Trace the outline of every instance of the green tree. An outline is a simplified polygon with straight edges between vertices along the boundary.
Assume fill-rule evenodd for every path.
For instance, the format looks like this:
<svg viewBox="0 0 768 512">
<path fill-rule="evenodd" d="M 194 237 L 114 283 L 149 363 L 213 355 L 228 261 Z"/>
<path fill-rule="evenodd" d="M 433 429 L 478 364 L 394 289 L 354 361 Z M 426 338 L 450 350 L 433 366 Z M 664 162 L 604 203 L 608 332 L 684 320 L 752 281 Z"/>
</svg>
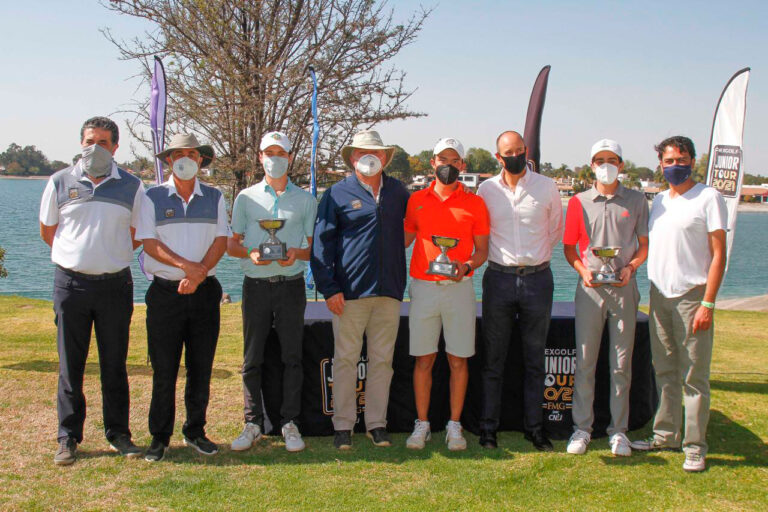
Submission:
<svg viewBox="0 0 768 512">
<path fill-rule="evenodd" d="M 484 173 L 493 174 L 497 173 L 500 167 L 496 159 L 493 154 L 486 150 L 481 148 L 471 148 L 466 152 L 465 159 L 467 166 L 466 172 L 475 173 Z"/>
<path fill-rule="evenodd" d="M 7 174 L 26 175 L 49 175 L 53 173 L 51 166 L 46 156 L 34 146 L 28 146 L 22 147 L 12 142 L 4 153 L 0 153 L 0 165 L 4 165 L 8 170 L 14 163 L 13 172 Z"/>
<path fill-rule="evenodd" d="M 387 174 L 391 175 L 396 178 L 406 183 L 411 182 L 411 168 L 409 160 L 409 155 L 399 146 L 395 145 L 395 150 L 391 161 L 386 170 Z"/>
</svg>

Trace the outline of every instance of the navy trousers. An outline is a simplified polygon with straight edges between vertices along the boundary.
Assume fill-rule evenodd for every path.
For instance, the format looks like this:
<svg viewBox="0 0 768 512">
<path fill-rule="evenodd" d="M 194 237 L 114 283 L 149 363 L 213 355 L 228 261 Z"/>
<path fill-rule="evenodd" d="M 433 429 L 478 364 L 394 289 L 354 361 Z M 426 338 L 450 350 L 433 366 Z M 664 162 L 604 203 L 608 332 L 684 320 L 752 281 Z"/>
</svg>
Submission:
<svg viewBox="0 0 768 512">
<path fill-rule="evenodd" d="M 129 268 L 104 278 L 79 274 L 57 267 L 55 271 L 53 300 L 57 333 L 57 346 L 59 357 L 59 373 L 57 403 L 59 423 L 58 440 L 70 437 L 81 443 L 83 438 L 83 427 L 86 416 L 86 403 L 83 391 L 83 381 L 92 331 L 95 327 L 101 381 L 103 422 L 107 439 L 112 441 L 117 434 L 131 434 L 128 426 L 130 400 L 126 364 L 130 323 L 133 310 L 133 282 Z"/>
<path fill-rule="evenodd" d="M 496 431 L 499 425 L 504 370 L 514 324 L 518 325 L 522 344 L 523 364 L 524 429 L 529 433 L 543 428 L 543 413 L 542 406 L 545 378 L 545 347 L 550 322 L 554 288 L 551 268 L 523 276 L 488 268 L 483 276 L 482 331 L 484 354 L 482 377 L 484 398 L 480 424 L 480 429 Z"/>
<path fill-rule="evenodd" d="M 178 282 L 155 279 L 146 293 L 148 346 L 149 355 L 153 370 L 153 385 L 149 416 L 149 429 L 152 436 L 167 445 L 174 430 L 176 384 L 183 347 L 185 356 L 186 376 L 185 398 L 186 418 L 182 431 L 185 436 L 192 439 L 203 436 L 210 393 L 210 384 L 213 362 L 220 329 L 220 305 L 222 289 L 217 279 L 211 276 L 202 282 L 193 294 L 181 295 L 177 292 Z"/>
</svg>

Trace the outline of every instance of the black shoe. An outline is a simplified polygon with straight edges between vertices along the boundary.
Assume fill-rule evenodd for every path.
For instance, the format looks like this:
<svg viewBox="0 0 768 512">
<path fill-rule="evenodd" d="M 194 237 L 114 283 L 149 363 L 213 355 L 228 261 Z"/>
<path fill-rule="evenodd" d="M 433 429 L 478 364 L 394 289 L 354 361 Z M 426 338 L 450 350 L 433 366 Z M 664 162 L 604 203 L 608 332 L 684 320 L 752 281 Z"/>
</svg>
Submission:
<svg viewBox="0 0 768 512">
<path fill-rule="evenodd" d="M 532 432 L 526 432 L 524 436 L 526 440 L 530 441 L 538 451 L 553 451 L 553 446 L 542 430 L 537 430 Z"/>
<path fill-rule="evenodd" d="M 371 439 L 375 446 L 383 447 L 387 447 L 391 446 L 391 441 L 389 436 L 385 428 L 379 427 L 380 428 L 375 428 L 367 432 L 366 436 Z"/>
<path fill-rule="evenodd" d="M 116 435 L 110 442 L 110 447 L 111 449 L 128 458 L 135 458 L 141 456 L 141 451 L 132 441 L 128 434 L 121 433 Z"/>
<path fill-rule="evenodd" d="M 481 430 L 479 440 L 479 444 L 484 448 L 493 449 L 497 448 L 497 439 L 495 431 L 487 430 Z"/>
<path fill-rule="evenodd" d="M 70 465 L 74 463 L 76 459 L 77 443 L 75 439 L 70 437 L 68 437 L 59 441 L 59 445 L 54 457 L 54 463 L 57 465 Z"/>
<path fill-rule="evenodd" d="M 338 430 L 334 432 L 334 445 L 337 449 L 342 450 L 348 450 L 352 448 L 351 431 L 349 430 Z"/>
<path fill-rule="evenodd" d="M 168 450 L 168 445 L 157 439 L 153 438 L 151 445 L 146 452 L 145 456 L 145 460 L 151 462 L 157 462 L 163 460 Z"/>
<path fill-rule="evenodd" d="M 218 452 L 218 448 L 216 444 L 211 441 L 203 435 L 192 440 L 185 436 L 184 439 L 184 443 L 185 445 L 193 448 L 201 454 L 209 456 L 214 455 Z"/>
</svg>

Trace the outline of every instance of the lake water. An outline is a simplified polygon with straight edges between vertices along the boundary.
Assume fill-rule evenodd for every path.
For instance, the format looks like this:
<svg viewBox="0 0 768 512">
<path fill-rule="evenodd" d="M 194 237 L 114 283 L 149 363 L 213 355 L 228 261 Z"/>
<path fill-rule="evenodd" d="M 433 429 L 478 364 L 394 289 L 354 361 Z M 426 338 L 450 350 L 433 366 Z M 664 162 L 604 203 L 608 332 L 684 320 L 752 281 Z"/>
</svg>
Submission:
<svg viewBox="0 0 768 512">
<path fill-rule="evenodd" d="M 0 280 L 0 295 L 19 295 L 51 301 L 54 267 L 50 260 L 50 250 L 39 237 L 39 226 L 38 215 L 40 198 L 46 182 L 42 180 L 17 180 L 0 178 L 0 244 L 6 251 L 5 266 L 9 273 L 8 277 Z M 741 212 L 738 217 L 735 239 L 728 273 L 718 296 L 722 298 L 743 297 L 768 294 L 768 214 L 762 213 Z M 578 274 L 566 263 L 560 243 L 553 252 L 552 265 L 555 283 L 555 301 L 572 301 Z M 241 296 L 242 273 L 237 261 L 225 255 L 217 268 L 217 275 L 225 292 L 229 293 L 234 301 L 239 301 Z M 148 283 L 134 261 L 132 268 L 134 277 L 136 302 L 143 302 Z M 647 302 L 649 288 L 644 264 L 638 271 L 638 283 L 643 302 Z M 481 282 L 484 265 L 476 274 L 474 281 L 477 297 L 481 298 Z M 307 289 L 308 299 L 314 300 L 315 292 Z"/>
</svg>

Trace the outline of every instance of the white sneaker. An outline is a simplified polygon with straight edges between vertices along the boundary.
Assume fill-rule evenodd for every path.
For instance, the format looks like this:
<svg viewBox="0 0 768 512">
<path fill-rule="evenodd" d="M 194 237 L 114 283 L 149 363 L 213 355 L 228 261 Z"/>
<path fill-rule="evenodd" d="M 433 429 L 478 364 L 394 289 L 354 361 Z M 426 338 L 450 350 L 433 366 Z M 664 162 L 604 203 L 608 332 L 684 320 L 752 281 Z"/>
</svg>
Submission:
<svg viewBox="0 0 768 512">
<path fill-rule="evenodd" d="M 297 427 L 292 421 L 282 426 L 282 432 L 285 442 L 286 450 L 290 452 L 297 452 L 305 449 L 305 444 Z"/>
<path fill-rule="evenodd" d="M 611 451 L 613 455 L 618 456 L 630 456 L 632 452 L 631 447 L 630 441 L 624 433 L 616 433 L 611 436 L 610 441 Z"/>
<path fill-rule="evenodd" d="M 705 456 L 697 452 L 687 452 L 683 466 L 683 470 L 690 472 L 701 472 L 706 469 Z"/>
<path fill-rule="evenodd" d="M 460 422 L 454 421 L 449 421 L 446 426 L 446 442 L 449 450 L 453 451 L 457 451 L 466 449 L 467 444 L 463 434 L 463 429 Z"/>
<path fill-rule="evenodd" d="M 261 438 L 262 434 L 259 425 L 252 423 L 247 423 L 239 437 L 234 440 L 231 445 L 231 449 L 234 451 L 243 451 L 249 449 L 253 444 Z"/>
<path fill-rule="evenodd" d="M 410 449 L 424 449 L 426 441 L 430 440 L 431 436 L 430 424 L 429 421 L 421 421 L 417 419 L 415 422 L 413 433 L 409 436 L 406 442 L 406 447 Z"/>
<path fill-rule="evenodd" d="M 576 430 L 571 436 L 567 446 L 567 453 L 579 455 L 586 453 L 587 447 L 591 440 L 591 435 L 589 432 L 582 430 Z"/>
</svg>

